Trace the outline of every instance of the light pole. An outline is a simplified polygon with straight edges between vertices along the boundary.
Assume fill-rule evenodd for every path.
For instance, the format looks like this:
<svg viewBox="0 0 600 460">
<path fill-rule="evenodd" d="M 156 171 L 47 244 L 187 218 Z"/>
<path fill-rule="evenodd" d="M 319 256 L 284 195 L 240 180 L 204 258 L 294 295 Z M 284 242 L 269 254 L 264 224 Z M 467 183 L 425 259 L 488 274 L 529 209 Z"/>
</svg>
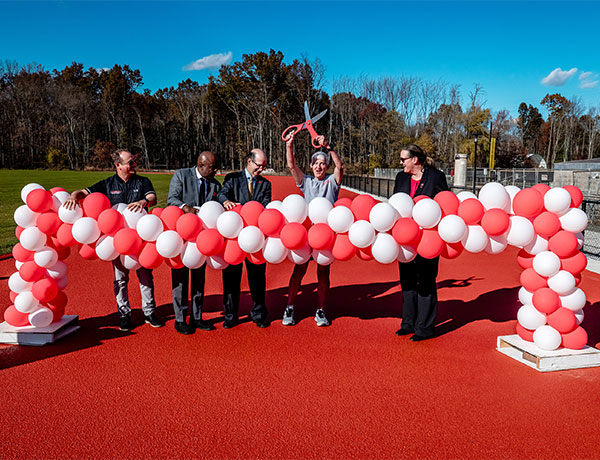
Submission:
<svg viewBox="0 0 600 460">
<path fill-rule="evenodd" d="M 474 137 L 474 148 L 473 167 L 473 171 L 472 192 L 476 194 L 476 166 L 477 154 L 478 138 L 479 134 L 475 132 Z"/>
</svg>

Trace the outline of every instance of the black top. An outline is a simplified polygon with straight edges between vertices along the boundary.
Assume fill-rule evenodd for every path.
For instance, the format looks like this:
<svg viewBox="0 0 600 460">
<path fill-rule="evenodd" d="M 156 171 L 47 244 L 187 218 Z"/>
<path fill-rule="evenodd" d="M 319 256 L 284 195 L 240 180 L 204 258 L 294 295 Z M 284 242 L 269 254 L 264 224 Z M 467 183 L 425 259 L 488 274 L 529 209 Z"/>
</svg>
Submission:
<svg viewBox="0 0 600 460">
<path fill-rule="evenodd" d="M 137 174 L 132 175 L 126 183 L 116 174 L 98 182 L 90 187 L 85 189 L 90 193 L 98 192 L 107 196 L 110 200 L 111 206 L 121 203 L 128 204 L 138 201 L 146 197 L 148 194 L 155 193 L 152 183 L 147 177 L 138 176 Z"/>
<path fill-rule="evenodd" d="M 423 173 L 423 174 L 418 187 L 415 193 L 415 197 L 419 195 L 425 195 L 433 199 L 438 192 L 450 190 L 447 183 L 445 174 L 441 171 L 430 167 L 425 167 Z M 397 174 L 393 193 L 403 192 L 410 195 L 411 187 L 411 175 L 402 171 Z"/>
</svg>

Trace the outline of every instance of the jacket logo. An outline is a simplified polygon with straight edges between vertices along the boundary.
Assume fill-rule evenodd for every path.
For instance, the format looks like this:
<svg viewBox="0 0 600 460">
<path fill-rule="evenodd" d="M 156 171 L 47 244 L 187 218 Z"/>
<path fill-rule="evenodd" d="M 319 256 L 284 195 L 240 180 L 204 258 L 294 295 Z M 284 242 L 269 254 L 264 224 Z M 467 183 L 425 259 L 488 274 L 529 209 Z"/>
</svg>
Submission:
<svg viewBox="0 0 600 460">
<path fill-rule="evenodd" d="M 110 191 L 110 194 L 114 195 L 119 194 L 121 194 L 121 191 L 117 190 L 115 191 Z"/>
</svg>

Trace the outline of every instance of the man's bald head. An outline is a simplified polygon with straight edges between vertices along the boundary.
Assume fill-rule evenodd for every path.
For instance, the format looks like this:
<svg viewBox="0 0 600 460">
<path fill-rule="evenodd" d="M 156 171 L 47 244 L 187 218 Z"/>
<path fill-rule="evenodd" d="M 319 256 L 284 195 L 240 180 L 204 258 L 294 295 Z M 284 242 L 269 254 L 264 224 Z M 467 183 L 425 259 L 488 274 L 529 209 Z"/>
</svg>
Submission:
<svg viewBox="0 0 600 460">
<path fill-rule="evenodd" d="M 258 176 L 263 170 L 267 168 L 267 164 L 268 160 L 266 155 L 263 150 L 256 148 L 251 150 L 247 160 L 247 164 L 246 168 L 250 175 L 254 177 Z"/>
<path fill-rule="evenodd" d="M 197 164 L 197 168 L 201 176 L 208 179 L 213 177 L 217 169 L 217 156 L 210 151 L 203 151 L 198 157 Z"/>
</svg>

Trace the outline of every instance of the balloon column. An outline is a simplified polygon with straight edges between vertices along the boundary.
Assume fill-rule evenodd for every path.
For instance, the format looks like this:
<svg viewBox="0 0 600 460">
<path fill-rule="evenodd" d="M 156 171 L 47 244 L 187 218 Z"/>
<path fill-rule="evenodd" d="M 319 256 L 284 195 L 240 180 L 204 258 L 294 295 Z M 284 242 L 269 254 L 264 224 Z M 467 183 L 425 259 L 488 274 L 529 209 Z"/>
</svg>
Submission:
<svg viewBox="0 0 600 460">
<path fill-rule="evenodd" d="M 526 190 L 490 182 L 481 189 L 478 197 L 469 192 L 441 192 L 433 199 L 397 193 L 386 202 L 378 202 L 368 195 L 340 199 L 333 205 L 325 198 L 316 198 L 307 204 L 302 196 L 293 194 L 280 201 L 273 201 L 265 208 L 255 200 L 226 212 L 218 202 L 206 202 L 195 214 L 185 214 L 178 207 L 155 208 L 148 214 L 130 212 L 124 204 L 112 207 L 105 195 L 92 193 L 73 211 L 61 206 L 70 195 L 61 187 L 47 191 L 38 184 L 27 184 L 20 193 L 25 204 L 15 211 L 16 232 L 19 242 L 13 249 L 17 271 L 9 279 L 12 304 L 5 312 L 5 321 L 14 326 L 46 326 L 62 317 L 68 299 L 62 291 L 67 284 L 65 259 L 73 247 L 83 258 L 109 261 L 119 257 L 126 268 L 135 269 L 141 266 L 153 269 L 164 263 L 173 268 L 184 267 L 197 268 L 205 264 L 219 270 L 248 258 L 252 262 L 278 264 L 287 259 L 297 264 L 307 262 L 311 256 L 318 264 L 327 265 L 337 260 L 348 260 L 355 256 L 385 264 L 411 261 L 418 254 L 425 258 L 442 257 L 453 259 L 463 252 L 499 254 L 509 245 L 520 247 L 518 262 L 523 269 L 519 297 L 523 305 L 518 312 L 517 333 L 525 340 L 532 341 L 542 349 L 551 350 L 561 347 L 580 349 L 587 343 L 587 335 L 581 325 L 586 296 L 578 286 L 587 263 L 585 255 L 580 250 L 588 216 L 578 208 L 582 201 L 581 191 L 573 186 L 553 188 L 540 184 Z"/>
</svg>

